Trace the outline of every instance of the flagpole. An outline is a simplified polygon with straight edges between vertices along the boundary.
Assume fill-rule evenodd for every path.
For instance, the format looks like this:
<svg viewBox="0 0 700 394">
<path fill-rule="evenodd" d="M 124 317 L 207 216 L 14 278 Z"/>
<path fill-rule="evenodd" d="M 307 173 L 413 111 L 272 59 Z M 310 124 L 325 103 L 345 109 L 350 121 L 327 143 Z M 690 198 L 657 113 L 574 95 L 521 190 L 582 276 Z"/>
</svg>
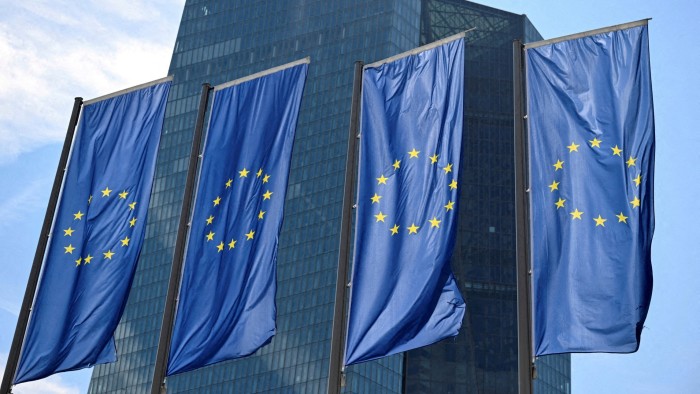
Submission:
<svg viewBox="0 0 700 394">
<path fill-rule="evenodd" d="M 354 77 L 349 127 L 343 202 L 338 266 L 331 342 L 330 367 L 327 394 L 339 394 L 345 383 L 345 373 L 343 363 L 343 355 L 347 321 L 347 299 L 349 263 L 351 246 L 352 214 L 354 207 L 354 190 L 356 182 L 357 164 L 357 141 L 359 137 L 359 123 L 363 62 L 356 61 L 354 67 Z"/>
<path fill-rule="evenodd" d="M 17 368 L 21 349 L 24 339 L 41 270 L 42 264 L 47 246 L 58 200 L 66 169 L 68 158 L 83 101 L 82 97 L 75 97 L 74 103 L 66 135 L 47 208 L 38 243 L 19 315 L 17 324 L 0 389 L 0 393 L 5 394 L 11 393 L 12 382 Z"/>
<path fill-rule="evenodd" d="M 151 389 L 152 394 L 166 393 L 165 380 L 172 332 L 177 304 L 177 298 L 180 285 L 185 248 L 188 231 L 190 225 L 189 221 L 195 186 L 197 168 L 199 163 L 205 115 L 208 103 L 209 92 L 213 89 L 209 83 L 203 83 L 189 161 L 188 171 L 182 205 L 180 219 L 168 288 L 162 322 Z"/>
<path fill-rule="evenodd" d="M 528 206 L 529 192 L 527 178 L 527 147 L 524 106 L 524 84 L 523 45 L 520 40 L 514 40 L 513 45 L 513 86 L 514 108 L 514 147 L 515 169 L 515 197 L 517 296 L 518 340 L 518 385 L 520 394 L 531 394 L 533 390 L 533 379 L 535 375 L 534 360 L 532 349 L 532 322 L 531 307 L 530 266 Z"/>
</svg>

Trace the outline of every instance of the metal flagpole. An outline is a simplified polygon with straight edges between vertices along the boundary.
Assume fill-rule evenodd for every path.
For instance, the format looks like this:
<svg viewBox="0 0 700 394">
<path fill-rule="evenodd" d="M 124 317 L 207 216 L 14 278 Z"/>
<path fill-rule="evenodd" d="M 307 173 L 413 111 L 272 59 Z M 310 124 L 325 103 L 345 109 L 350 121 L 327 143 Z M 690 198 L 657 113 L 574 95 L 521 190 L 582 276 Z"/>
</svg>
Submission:
<svg viewBox="0 0 700 394">
<path fill-rule="evenodd" d="M 165 378 L 170 347 L 172 331 L 177 303 L 177 297 L 180 285 L 185 248 L 188 231 L 190 225 L 189 221 L 195 186 L 197 168 L 199 163 L 205 115 L 208 103 L 209 94 L 212 89 L 210 84 L 204 83 L 202 87 L 198 113 L 194 133 L 191 151 L 178 231 L 176 239 L 175 249 L 164 310 L 151 389 L 152 394 L 165 393 Z"/>
<path fill-rule="evenodd" d="M 354 205 L 354 190 L 356 182 L 357 164 L 357 141 L 359 137 L 359 123 L 363 62 L 355 61 L 354 76 L 347 152 L 341 227 L 339 258 L 337 277 L 331 342 L 330 367 L 327 394 L 339 394 L 345 383 L 345 375 L 343 363 L 343 355 L 346 332 L 347 310 L 348 269 L 350 257 L 351 244 L 352 212 Z"/>
<path fill-rule="evenodd" d="M 20 353 L 29 319 L 45 253 L 47 246 L 58 200 L 65 173 L 70 150 L 83 101 L 82 97 L 75 97 L 74 104 L 55 177 L 45 216 L 27 285 L 17 324 L 0 389 L 0 393 L 7 394 L 11 392 L 12 383 L 18 364 Z"/>
<path fill-rule="evenodd" d="M 531 394 L 533 390 L 533 379 L 535 375 L 534 362 L 532 347 L 532 329 L 530 271 L 529 227 L 527 167 L 527 142 L 525 125 L 524 100 L 524 82 L 523 45 L 520 40 L 515 40 L 513 44 L 513 85 L 514 107 L 514 146 L 515 168 L 515 197 L 517 296 L 518 340 L 518 385 L 520 394 Z"/>
</svg>

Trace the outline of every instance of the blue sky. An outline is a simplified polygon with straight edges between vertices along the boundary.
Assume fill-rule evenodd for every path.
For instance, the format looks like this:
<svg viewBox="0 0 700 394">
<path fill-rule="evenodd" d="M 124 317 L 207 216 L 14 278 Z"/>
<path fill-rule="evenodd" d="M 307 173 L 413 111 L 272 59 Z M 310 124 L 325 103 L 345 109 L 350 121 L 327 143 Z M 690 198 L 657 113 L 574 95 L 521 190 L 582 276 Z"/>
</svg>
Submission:
<svg viewBox="0 0 700 394">
<path fill-rule="evenodd" d="M 4 367 L 40 229 L 74 97 L 79 95 L 87 99 L 165 76 L 185 0 L 158 0 L 140 1 L 96 0 L 88 1 L 50 0 L 15 2 L 0 0 L 0 167 L 0 371 Z M 695 1 L 609 0 L 566 1 L 544 0 L 482 0 L 483 4 L 528 16 L 546 39 L 650 17 L 649 27 L 656 124 L 656 167 L 655 190 L 656 228 L 653 245 L 654 293 L 639 352 L 629 355 L 584 354 L 572 356 L 572 392 L 577 393 L 694 393 L 700 384 L 700 214 L 693 200 L 700 195 L 700 136 L 694 120 L 700 108 L 700 56 L 696 36 L 700 5 Z M 91 370 L 87 369 L 17 386 L 14 393 L 84 393 L 87 389 Z"/>
</svg>

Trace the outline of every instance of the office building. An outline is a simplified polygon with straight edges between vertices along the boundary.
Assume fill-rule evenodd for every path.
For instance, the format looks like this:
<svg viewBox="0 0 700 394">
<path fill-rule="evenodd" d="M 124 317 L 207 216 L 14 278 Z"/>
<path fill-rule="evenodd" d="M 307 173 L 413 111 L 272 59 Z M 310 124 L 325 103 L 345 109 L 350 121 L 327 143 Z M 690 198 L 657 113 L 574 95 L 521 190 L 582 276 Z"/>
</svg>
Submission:
<svg viewBox="0 0 700 394">
<path fill-rule="evenodd" d="M 125 313 L 115 335 L 120 361 L 95 367 L 90 386 L 90 393 L 144 393 L 149 392 L 184 189 L 190 147 L 202 83 L 219 84 L 308 56 L 312 57 L 296 135 L 278 255 L 277 336 L 254 355 L 170 377 L 167 384 L 169 393 L 321 393 L 326 392 L 339 242 L 340 222 L 354 62 L 360 59 L 368 64 L 474 27 L 466 36 L 465 121 L 458 237 L 452 264 L 467 305 L 467 314 L 459 337 L 424 348 L 347 368 L 346 393 L 508 393 L 517 391 L 517 353 L 512 102 L 512 40 L 534 41 L 542 38 L 526 17 L 460 0 L 187 0 L 168 73 L 175 77 L 169 100 L 158 159 L 145 242 Z M 568 355 L 542 359 L 536 392 L 568 393 L 570 371 Z"/>
</svg>

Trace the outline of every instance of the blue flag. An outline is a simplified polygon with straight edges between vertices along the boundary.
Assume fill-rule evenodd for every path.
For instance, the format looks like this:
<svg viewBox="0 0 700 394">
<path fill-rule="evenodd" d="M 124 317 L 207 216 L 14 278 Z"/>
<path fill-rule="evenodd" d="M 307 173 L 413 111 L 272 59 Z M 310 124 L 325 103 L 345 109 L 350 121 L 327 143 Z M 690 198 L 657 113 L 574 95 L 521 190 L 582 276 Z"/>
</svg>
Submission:
<svg viewBox="0 0 700 394">
<path fill-rule="evenodd" d="M 360 166 L 352 289 L 344 365 L 366 361 L 431 344 L 445 338 L 457 335 L 465 312 L 464 303 L 451 270 L 450 261 L 455 240 L 458 202 L 458 178 L 463 120 L 464 44 L 461 38 L 407 57 L 375 67 L 366 67 L 363 73 Z"/>
<path fill-rule="evenodd" d="M 292 150 L 299 110 L 308 68 L 308 60 L 280 71 L 215 91 L 204 150 L 188 241 L 180 292 L 166 375 L 184 372 L 222 361 L 247 356 L 269 342 L 275 333 L 276 258 Z"/>
<path fill-rule="evenodd" d="M 535 355 L 577 352 L 632 352 L 637 351 L 652 292 L 652 273 L 650 252 L 654 223 L 653 187 L 654 149 L 654 124 L 647 30 L 644 25 L 551 44 L 526 50 L 530 143 L 532 253 L 534 297 Z"/>
<path fill-rule="evenodd" d="M 92 365 L 117 361 L 113 335 L 124 309 L 143 240 L 157 153 L 170 82 L 164 82 L 85 105 L 82 111 L 80 124 L 74 140 L 39 284 L 14 383 L 41 379 L 57 372 L 81 369 Z"/>
</svg>

